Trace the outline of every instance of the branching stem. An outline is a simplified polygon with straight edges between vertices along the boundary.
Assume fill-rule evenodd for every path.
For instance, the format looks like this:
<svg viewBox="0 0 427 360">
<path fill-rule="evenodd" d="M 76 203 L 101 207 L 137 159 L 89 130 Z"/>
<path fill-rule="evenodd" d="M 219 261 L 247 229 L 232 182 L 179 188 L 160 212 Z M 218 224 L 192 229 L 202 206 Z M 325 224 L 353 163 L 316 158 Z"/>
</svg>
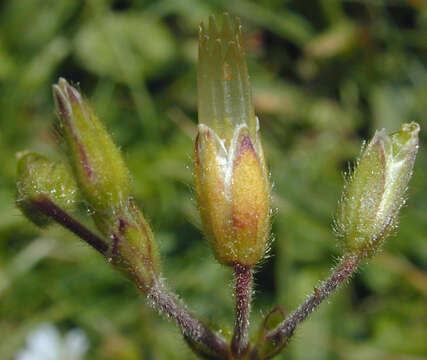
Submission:
<svg viewBox="0 0 427 360">
<path fill-rule="evenodd" d="M 153 302 L 154 306 L 176 321 L 184 336 L 195 351 L 199 352 L 200 355 L 209 353 L 209 358 L 216 359 L 228 359 L 228 347 L 225 341 L 204 325 L 190 313 L 182 301 L 168 289 L 162 280 L 155 278 L 148 289 L 148 297 Z M 273 331 L 266 335 L 265 340 L 280 345 L 276 349 L 275 354 L 286 345 L 293 334 L 296 327 L 303 321 L 335 290 L 353 274 L 366 254 L 351 254 L 344 256 L 331 275 L 309 296 L 307 300 Z M 231 344 L 232 356 L 237 359 L 242 358 L 247 352 L 249 348 L 249 339 L 248 335 L 253 275 L 251 267 L 240 264 L 234 264 L 234 272 L 236 283 L 235 328 Z M 37 210 L 49 217 L 78 236 L 102 254 L 106 254 L 108 250 L 108 245 L 105 241 L 69 215 L 48 198 L 43 196 L 34 202 Z M 257 349 L 254 349 L 250 359 L 257 359 Z M 142 288 L 147 291 L 147 286 Z"/>
<path fill-rule="evenodd" d="M 141 283 L 136 285 L 144 292 L 148 290 L 148 297 L 154 303 L 155 307 L 162 311 L 169 317 L 175 320 L 181 329 L 183 335 L 199 345 L 209 350 L 216 359 L 227 359 L 227 345 L 220 337 L 206 327 L 188 311 L 186 307 L 181 300 L 167 288 L 163 282 L 155 277 L 148 289 L 144 281 L 141 277 Z M 38 211 L 52 219 L 78 236 L 105 256 L 108 250 L 108 244 L 102 239 L 88 229 L 83 225 L 68 214 L 47 197 L 43 196 L 38 199 L 34 203 Z M 136 273 L 137 277 L 136 281 L 138 282 L 138 274 Z"/>
<path fill-rule="evenodd" d="M 199 321 L 194 315 L 190 313 L 184 303 L 173 293 L 168 289 L 162 280 L 155 279 L 151 285 L 148 295 L 149 300 L 151 300 L 154 307 L 163 312 L 169 317 L 176 321 L 188 343 L 198 354 L 210 359 L 228 359 L 228 354 L 227 345 L 225 341 Z M 205 356 L 209 353 L 209 357 Z"/>
<path fill-rule="evenodd" d="M 101 238 L 92 232 L 79 222 L 73 218 L 67 213 L 46 196 L 41 196 L 39 199 L 34 201 L 34 206 L 36 206 L 38 211 L 46 216 L 50 218 L 78 236 L 87 243 L 93 247 L 99 252 L 104 255 L 105 255 L 108 249 L 108 244 Z"/>
<path fill-rule="evenodd" d="M 293 334 L 296 327 L 303 321 L 335 290 L 342 284 L 351 277 L 364 257 L 363 254 L 351 254 L 344 256 L 331 275 L 324 281 L 320 287 L 314 288 L 314 292 L 308 297 L 308 299 L 273 331 L 265 337 L 266 339 L 275 343 L 285 345 Z"/>
</svg>

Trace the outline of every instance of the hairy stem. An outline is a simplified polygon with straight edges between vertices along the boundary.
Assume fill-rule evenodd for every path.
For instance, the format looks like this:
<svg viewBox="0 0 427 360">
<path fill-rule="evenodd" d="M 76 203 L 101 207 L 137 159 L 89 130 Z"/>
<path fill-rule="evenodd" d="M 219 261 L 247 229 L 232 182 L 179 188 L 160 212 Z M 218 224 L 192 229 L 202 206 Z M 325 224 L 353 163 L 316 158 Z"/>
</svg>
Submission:
<svg viewBox="0 0 427 360">
<path fill-rule="evenodd" d="M 224 340 L 208 328 L 190 313 L 183 302 L 167 288 L 163 281 L 159 279 L 155 279 L 152 283 L 148 295 L 148 297 L 154 307 L 163 312 L 170 318 L 176 321 L 187 341 L 194 351 L 205 358 L 216 359 L 228 359 L 227 345 Z"/>
<path fill-rule="evenodd" d="M 235 312 L 235 323 L 234 332 L 231 344 L 231 350 L 234 357 L 238 359 L 245 355 L 249 347 L 249 338 L 248 329 L 249 331 L 252 287 L 252 270 L 250 266 L 235 263 L 234 266 L 234 274 L 236 282 L 235 297 L 236 297 Z"/>
<path fill-rule="evenodd" d="M 147 293 L 149 298 L 158 309 L 162 311 L 169 317 L 175 320 L 179 326 L 185 338 L 196 344 L 205 348 L 212 354 L 211 358 L 216 359 L 227 359 L 227 344 L 217 335 L 205 326 L 188 311 L 183 303 L 176 295 L 169 291 L 163 282 L 156 276 L 147 287 L 144 276 L 139 276 L 135 270 L 136 279 L 134 279 L 138 288 Z M 34 206 L 42 213 L 72 232 L 105 256 L 110 248 L 106 242 L 69 215 L 46 196 L 41 196 L 39 199 L 34 201 Z"/>
<path fill-rule="evenodd" d="M 35 205 L 38 211 L 52 219 L 73 233 L 78 236 L 102 254 L 105 255 L 108 249 L 108 244 L 101 238 L 92 232 L 79 222 L 73 218 L 69 215 L 46 196 L 41 196 L 39 199 L 34 201 L 34 205 Z"/>
<path fill-rule="evenodd" d="M 302 305 L 296 310 L 273 331 L 266 336 L 266 339 L 273 342 L 273 343 L 285 345 L 293 334 L 296 327 L 310 315 L 320 304 L 324 300 L 345 281 L 348 280 L 355 271 L 363 258 L 363 254 L 350 254 L 344 256 L 329 278 L 324 281 L 320 287 L 314 289 L 314 291 Z"/>
</svg>

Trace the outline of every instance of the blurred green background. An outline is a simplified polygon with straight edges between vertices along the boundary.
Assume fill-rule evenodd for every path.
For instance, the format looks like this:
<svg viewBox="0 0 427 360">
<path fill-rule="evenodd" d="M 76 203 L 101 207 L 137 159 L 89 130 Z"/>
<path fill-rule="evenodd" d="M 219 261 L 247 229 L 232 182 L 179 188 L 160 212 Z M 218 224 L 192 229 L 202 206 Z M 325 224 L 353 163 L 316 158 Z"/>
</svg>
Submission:
<svg viewBox="0 0 427 360">
<path fill-rule="evenodd" d="M 134 176 L 133 192 L 155 230 L 164 260 L 164 273 L 172 286 L 204 320 L 227 326 L 232 324 L 232 280 L 230 270 L 216 264 L 203 238 L 192 192 L 192 155 L 197 117 L 196 73 L 198 24 L 212 13 L 228 12 L 241 17 L 244 24 L 253 92 L 274 187 L 275 214 L 271 255 L 260 268 L 256 278 L 253 331 L 262 315 L 277 304 L 290 312 L 329 270 L 341 252 L 330 227 L 343 182 L 342 173 L 358 156 L 363 139 L 371 137 L 376 129 L 398 130 L 402 122 L 417 121 L 422 125 L 421 146 L 409 192 L 408 206 L 402 210 L 400 231 L 388 241 L 383 251 L 354 277 L 353 281 L 300 327 L 292 343 L 279 358 L 297 360 L 368 359 L 415 360 L 427 358 L 427 274 L 427 158 L 426 154 L 427 74 L 427 9 L 424 0 L 263 0 L 162 0 L 158 1 L 104 0 L 0 0 L 0 359 L 8 359 L 25 346 L 25 336 L 41 323 L 53 323 L 63 334 L 76 326 L 85 332 L 91 344 L 86 359 L 194 359 L 172 323 L 152 312 L 134 286 L 126 281 L 95 252 L 65 230 L 55 227 L 41 232 L 25 220 L 13 206 L 17 151 L 33 150 L 55 159 L 60 156 L 50 131 L 54 115 L 50 85 L 62 75 L 83 90 L 123 151 Z M 90 223 L 82 210 L 80 220 Z"/>
</svg>

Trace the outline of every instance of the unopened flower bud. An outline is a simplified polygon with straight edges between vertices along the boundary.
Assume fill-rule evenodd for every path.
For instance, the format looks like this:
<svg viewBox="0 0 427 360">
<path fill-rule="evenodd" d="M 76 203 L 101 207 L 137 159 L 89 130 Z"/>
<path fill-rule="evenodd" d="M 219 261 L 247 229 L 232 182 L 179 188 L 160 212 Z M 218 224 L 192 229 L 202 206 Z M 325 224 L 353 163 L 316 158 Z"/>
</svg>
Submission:
<svg viewBox="0 0 427 360">
<path fill-rule="evenodd" d="M 339 236 L 343 238 L 349 251 L 363 252 L 369 255 L 379 248 L 385 238 L 397 225 L 399 211 L 405 201 L 405 194 L 412 172 L 418 148 L 418 135 L 420 128 L 416 122 L 408 124 L 403 124 L 400 131 L 390 135 L 386 135 L 385 130 L 378 131 L 363 151 L 354 172 L 348 176 L 339 208 L 339 212 L 336 223 L 336 230 Z"/>
<path fill-rule="evenodd" d="M 78 191 L 77 186 L 73 177 L 64 164 L 56 162 L 53 162 L 42 156 L 34 153 L 28 153 L 20 158 L 18 164 L 18 170 L 17 193 L 16 203 L 18 207 L 27 218 L 38 226 L 45 226 L 50 223 L 50 219 L 38 211 L 37 206 L 37 202 L 47 198 L 62 209 L 69 209 L 74 206 Z"/>
<path fill-rule="evenodd" d="M 110 240 L 105 255 L 114 265 L 139 284 L 137 285 L 146 290 L 149 285 L 160 272 L 160 262 L 158 250 L 151 230 L 140 210 L 136 208 L 130 196 L 130 175 L 119 150 L 102 124 L 94 114 L 88 103 L 74 87 L 70 86 L 66 80 L 60 79 L 57 85 L 52 86 L 60 123 L 59 129 L 65 140 L 70 161 L 73 167 L 78 184 L 88 204 L 93 211 L 92 217 L 99 231 Z"/>
<path fill-rule="evenodd" d="M 65 139 L 68 154 L 80 188 L 89 205 L 96 210 L 104 210 L 118 205 L 129 197 L 130 187 L 130 175 L 119 150 L 102 124 L 93 112 L 88 103 L 75 88 L 70 85 L 66 80 L 61 78 L 56 85 L 53 85 L 53 92 L 59 119 L 60 131 Z"/>
<path fill-rule="evenodd" d="M 270 226 L 270 187 L 261 142 L 258 132 L 259 124 L 254 112 L 244 51 L 242 47 L 242 30 L 237 20 L 234 26 L 229 17 L 224 15 L 222 31 L 218 31 L 213 18 L 210 19 L 209 30 L 206 34 L 203 24 L 200 29 L 198 82 L 199 92 L 199 124 L 195 152 L 195 182 L 201 216 L 206 234 L 211 243 L 215 256 L 221 263 L 229 265 L 235 264 L 254 265 L 263 257 L 267 248 Z"/>
<path fill-rule="evenodd" d="M 130 199 L 115 211 L 114 216 L 114 220 L 105 218 L 105 224 L 102 225 L 98 224 L 98 228 L 102 230 L 108 229 L 112 242 L 109 253 L 107 256 L 118 269 L 124 272 L 127 276 L 136 281 L 142 290 L 147 290 L 156 275 L 160 274 L 161 268 L 160 257 L 157 245 L 152 230 L 140 211 Z"/>
</svg>

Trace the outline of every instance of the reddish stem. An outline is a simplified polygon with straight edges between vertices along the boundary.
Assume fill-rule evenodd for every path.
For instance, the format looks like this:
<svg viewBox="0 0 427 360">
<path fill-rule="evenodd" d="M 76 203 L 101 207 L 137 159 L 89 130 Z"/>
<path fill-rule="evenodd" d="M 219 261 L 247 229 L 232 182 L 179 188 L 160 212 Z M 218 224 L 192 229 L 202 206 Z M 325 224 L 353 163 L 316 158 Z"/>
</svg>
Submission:
<svg viewBox="0 0 427 360">
<path fill-rule="evenodd" d="M 228 359 L 227 343 L 204 325 L 188 311 L 186 307 L 181 300 L 166 287 L 163 282 L 156 277 L 147 286 L 146 279 L 135 271 L 137 287 L 147 294 L 154 306 L 176 321 L 190 346 L 202 356 L 209 353 L 209 358 L 214 359 Z M 43 196 L 33 202 L 38 211 L 52 219 L 78 236 L 105 256 L 109 247 L 107 243 L 65 212 L 47 197 Z M 118 228 L 124 226 L 121 220 Z M 121 241 L 117 235 L 116 241 Z M 194 349 L 194 343 L 198 348 Z"/>
<path fill-rule="evenodd" d="M 252 290 L 252 270 L 250 266 L 236 263 L 234 265 L 234 274 L 236 282 L 235 297 L 236 297 L 235 312 L 235 323 L 234 332 L 231 344 L 231 350 L 234 357 L 238 359 L 244 356 L 248 350 L 249 346 L 249 335 L 248 333 L 250 321 L 251 298 Z"/>
<path fill-rule="evenodd" d="M 224 340 L 208 328 L 190 313 L 182 301 L 176 295 L 171 292 L 161 280 L 155 279 L 151 285 L 148 296 L 152 302 L 154 307 L 163 312 L 177 323 L 181 330 L 188 344 L 196 353 L 204 358 L 211 359 L 228 359 L 228 354 L 227 345 Z"/>
<path fill-rule="evenodd" d="M 363 254 L 350 254 L 343 257 L 343 258 L 328 279 L 325 280 L 320 287 L 315 287 L 313 292 L 304 303 L 300 305 L 297 309 L 273 331 L 268 334 L 265 338 L 265 340 L 274 344 L 277 344 L 273 352 L 265 358 L 270 358 L 275 354 L 276 354 L 286 345 L 293 334 L 296 327 L 303 321 L 335 290 L 347 280 L 350 278 L 357 268 L 364 256 Z M 254 349 L 251 359 L 258 359 L 256 351 L 258 349 Z"/>
<path fill-rule="evenodd" d="M 93 247 L 99 252 L 104 255 L 105 255 L 108 249 L 108 244 L 101 238 L 92 232 L 79 222 L 73 218 L 69 215 L 46 196 L 41 196 L 40 198 L 34 201 L 34 206 L 35 205 L 38 211 L 52 219 L 82 239 L 87 243 Z"/>
</svg>

